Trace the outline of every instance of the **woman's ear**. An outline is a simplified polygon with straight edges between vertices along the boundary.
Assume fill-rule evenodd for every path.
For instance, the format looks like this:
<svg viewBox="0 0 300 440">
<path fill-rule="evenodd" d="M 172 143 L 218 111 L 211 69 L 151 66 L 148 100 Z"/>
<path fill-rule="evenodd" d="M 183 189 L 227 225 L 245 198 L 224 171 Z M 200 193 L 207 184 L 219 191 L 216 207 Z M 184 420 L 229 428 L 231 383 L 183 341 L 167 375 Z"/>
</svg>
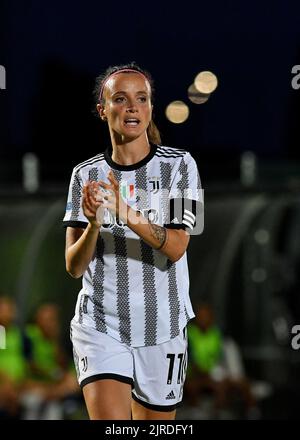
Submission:
<svg viewBox="0 0 300 440">
<path fill-rule="evenodd" d="M 107 120 L 105 109 L 102 104 L 97 104 L 97 110 L 101 119 L 105 121 Z"/>
</svg>

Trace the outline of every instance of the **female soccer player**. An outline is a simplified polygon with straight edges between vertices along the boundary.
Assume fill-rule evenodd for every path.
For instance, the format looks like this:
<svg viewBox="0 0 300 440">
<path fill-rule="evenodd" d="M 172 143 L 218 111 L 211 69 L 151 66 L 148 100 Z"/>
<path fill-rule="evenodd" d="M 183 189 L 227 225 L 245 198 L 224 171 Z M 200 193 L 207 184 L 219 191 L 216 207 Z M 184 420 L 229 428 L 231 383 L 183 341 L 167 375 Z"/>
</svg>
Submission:
<svg viewBox="0 0 300 440">
<path fill-rule="evenodd" d="M 101 119 L 107 123 L 112 144 L 105 151 L 75 167 L 72 174 L 64 223 L 66 227 L 66 268 L 68 273 L 76 278 L 83 276 L 82 288 L 79 294 L 74 318 L 71 323 L 71 334 L 78 377 L 84 396 L 90 419 L 117 419 L 174 419 L 177 405 L 181 400 L 187 360 L 186 324 L 194 316 L 189 296 L 189 279 L 186 252 L 191 232 L 201 230 L 198 208 L 201 203 L 200 179 L 195 161 L 186 150 L 160 146 L 159 133 L 152 120 L 153 85 L 150 75 L 135 64 L 131 64 L 109 68 L 96 82 L 96 109 Z"/>
</svg>

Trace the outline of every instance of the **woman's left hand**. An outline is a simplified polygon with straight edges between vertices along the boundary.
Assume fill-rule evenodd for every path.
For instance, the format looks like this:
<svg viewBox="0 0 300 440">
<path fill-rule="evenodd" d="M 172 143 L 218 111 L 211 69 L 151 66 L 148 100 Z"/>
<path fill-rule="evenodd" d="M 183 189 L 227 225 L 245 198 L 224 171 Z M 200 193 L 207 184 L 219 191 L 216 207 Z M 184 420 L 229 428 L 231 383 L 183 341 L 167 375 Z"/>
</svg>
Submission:
<svg viewBox="0 0 300 440">
<path fill-rule="evenodd" d="M 98 182 L 100 187 L 105 189 L 110 192 L 103 194 L 103 207 L 106 207 L 113 215 L 121 220 L 126 224 L 128 208 L 128 205 L 124 201 L 120 193 L 119 188 L 119 183 L 115 177 L 112 171 L 110 171 L 107 177 L 111 184 L 106 183 L 101 180 Z"/>
</svg>

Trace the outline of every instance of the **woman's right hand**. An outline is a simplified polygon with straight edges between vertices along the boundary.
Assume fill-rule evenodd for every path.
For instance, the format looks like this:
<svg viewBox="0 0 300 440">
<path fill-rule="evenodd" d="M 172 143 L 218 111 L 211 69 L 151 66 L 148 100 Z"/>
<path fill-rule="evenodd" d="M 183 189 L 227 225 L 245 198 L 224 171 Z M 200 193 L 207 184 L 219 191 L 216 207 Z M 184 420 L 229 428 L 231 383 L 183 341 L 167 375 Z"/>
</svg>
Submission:
<svg viewBox="0 0 300 440">
<path fill-rule="evenodd" d="M 92 226 L 100 228 L 103 223 L 104 210 L 103 205 L 103 201 L 99 196 L 97 196 L 99 188 L 99 184 L 96 182 L 89 182 L 84 185 L 83 190 L 82 206 L 84 215 L 89 221 Z"/>
</svg>

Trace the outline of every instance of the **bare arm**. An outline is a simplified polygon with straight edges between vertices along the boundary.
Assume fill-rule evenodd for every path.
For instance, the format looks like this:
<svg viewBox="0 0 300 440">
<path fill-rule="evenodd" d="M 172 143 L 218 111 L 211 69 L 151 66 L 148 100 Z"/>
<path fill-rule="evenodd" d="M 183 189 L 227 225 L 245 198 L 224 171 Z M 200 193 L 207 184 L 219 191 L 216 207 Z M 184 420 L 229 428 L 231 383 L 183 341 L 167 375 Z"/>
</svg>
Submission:
<svg viewBox="0 0 300 440">
<path fill-rule="evenodd" d="M 89 182 L 83 189 L 83 200 L 82 204 L 84 213 L 89 222 L 86 229 L 79 228 L 67 227 L 66 236 L 66 246 L 65 250 L 66 270 L 72 277 L 77 278 L 81 277 L 87 268 L 94 255 L 100 228 L 102 223 L 96 218 L 96 213 L 101 203 L 94 198 L 93 194 L 94 182 Z"/>
<path fill-rule="evenodd" d="M 78 278 L 83 275 L 93 257 L 95 250 L 98 237 L 99 233 L 99 227 L 94 227 L 89 223 L 86 229 L 68 227 L 66 233 L 66 247 L 65 251 L 66 267 L 67 272 L 74 278 Z"/>
<path fill-rule="evenodd" d="M 140 214 L 135 211 L 131 208 L 128 209 L 127 225 L 148 244 L 155 249 L 159 250 L 173 262 L 178 261 L 186 251 L 190 238 L 189 234 L 183 229 L 170 229 L 151 223 Z"/>
</svg>

